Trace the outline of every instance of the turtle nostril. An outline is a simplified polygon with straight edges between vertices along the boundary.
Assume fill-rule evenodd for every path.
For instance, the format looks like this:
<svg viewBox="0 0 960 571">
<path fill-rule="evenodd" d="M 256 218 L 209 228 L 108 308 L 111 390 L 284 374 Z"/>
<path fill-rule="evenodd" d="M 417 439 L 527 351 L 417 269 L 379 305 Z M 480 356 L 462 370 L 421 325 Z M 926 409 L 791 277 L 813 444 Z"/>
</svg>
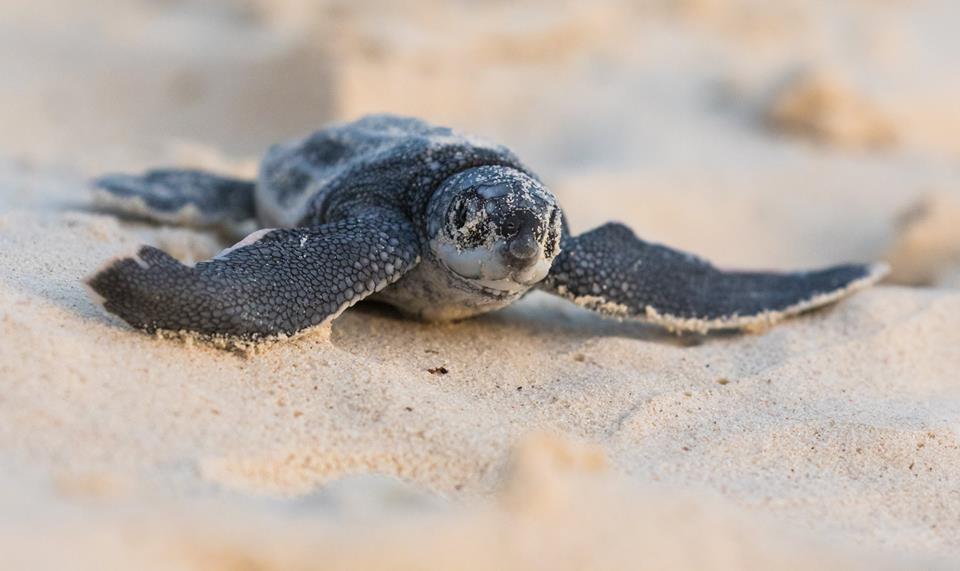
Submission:
<svg viewBox="0 0 960 571">
<path fill-rule="evenodd" d="M 535 257 L 539 252 L 539 245 L 532 235 L 527 234 L 518 236 L 509 242 L 508 250 L 511 256 L 519 260 L 528 260 Z"/>
</svg>

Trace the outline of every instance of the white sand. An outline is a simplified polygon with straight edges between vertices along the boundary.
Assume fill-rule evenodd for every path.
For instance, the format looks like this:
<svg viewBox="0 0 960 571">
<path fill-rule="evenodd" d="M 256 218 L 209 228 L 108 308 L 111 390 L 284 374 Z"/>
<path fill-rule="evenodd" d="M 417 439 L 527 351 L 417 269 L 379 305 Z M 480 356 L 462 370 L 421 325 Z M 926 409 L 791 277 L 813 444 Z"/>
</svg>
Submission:
<svg viewBox="0 0 960 571">
<path fill-rule="evenodd" d="M 0 6 L 0 125 L 0 454 L 0 569 L 697 569 L 956 568 L 960 561 L 960 265 L 956 243 L 960 189 L 960 85 L 954 72 L 958 7 L 949 1 L 831 2 L 725 0 L 594 4 L 565 13 L 538 3 L 452 9 L 421 0 L 415 8 L 302 2 L 35 2 Z M 616 216 L 646 237 L 692 250 L 725 265 L 784 268 L 889 257 L 898 283 L 933 287 L 882 286 L 760 334 L 678 338 L 647 326 L 608 322 L 554 298 L 538 294 L 501 313 L 450 325 L 416 324 L 378 307 L 354 308 L 323 333 L 243 354 L 136 333 L 100 310 L 84 293 L 80 279 L 108 259 L 146 241 L 185 259 L 205 259 L 220 248 L 213 235 L 125 222 L 90 211 L 83 180 L 104 170 L 188 162 L 249 175 L 257 152 L 275 139 L 307 132 L 324 121 L 376 110 L 414 113 L 478 132 L 516 147 L 559 194 L 578 232 Z M 797 68 L 830 69 L 841 102 L 794 105 L 787 125 L 769 120 L 782 79 Z M 877 150 L 869 126 L 877 117 L 892 136 Z"/>
</svg>

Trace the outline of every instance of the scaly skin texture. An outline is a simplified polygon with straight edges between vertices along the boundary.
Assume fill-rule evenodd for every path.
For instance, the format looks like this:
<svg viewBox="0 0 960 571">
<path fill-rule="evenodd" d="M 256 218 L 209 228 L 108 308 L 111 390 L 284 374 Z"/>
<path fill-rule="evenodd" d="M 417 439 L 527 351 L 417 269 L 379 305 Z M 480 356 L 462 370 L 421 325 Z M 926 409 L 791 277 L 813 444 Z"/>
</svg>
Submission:
<svg viewBox="0 0 960 571">
<path fill-rule="evenodd" d="M 827 303 L 852 290 L 872 283 L 886 271 L 883 267 L 858 264 L 841 265 L 817 271 L 781 273 L 767 272 L 723 272 L 699 257 L 638 239 L 629 228 L 617 223 L 609 223 L 579 236 L 566 238 L 548 277 L 538 287 L 611 317 L 646 319 L 677 331 L 705 332 L 714 329 L 741 329 L 760 328 L 807 309 Z"/>
<path fill-rule="evenodd" d="M 137 328 L 183 330 L 248 338 L 289 334 L 324 322 L 345 308 L 402 277 L 428 251 L 424 217 L 427 203 L 441 184 L 452 175 L 473 167 L 486 165 L 507 166 L 527 172 L 516 157 L 504 147 L 479 141 L 409 117 L 371 116 L 349 124 L 326 128 L 303 140 L 272 148 L 265 158 L 255 192 L 257 214 L 261 225 L 296 226 L 300 229 L 270 232 L 239 243 L 225 258 L 187 268 L 151 247 L 141 250 L 140 257 L 150 265 L 145 269 L 134 259 L 117 260 L 87 282 L 102 299 L 105 308 Z M 386 231 L 403 255 L 393 264 L 396 275 L 351 275 L 369 248 L 377 251 L 378 232 Z M 143 177 L 116 175 L 98 180 L 101 191 L 121 180 L 125 188 L 149 193 L 152 189 L 166 195 L 151 172 Z M 227 180 L 190 171 L 162 171 L 187 183 L 190 190 L 210 180 Z M 208 214 L 229 197 L 212 194 L 192 201 L 192 207 Z M 144 212 L 127 209 L 131 213 L 166 221 L 165 208 Z M 301 247 L 300 240 L 320 232 L 324 239 L 309 240 Z M 481 295 L 476 305 L 482 309 L 492 298 Z M 284 309 L 290 299 L 296 300 L 295 308 Z M 318 279 L 314 265 L 326 272 Z M 285 245 L 278 242 L 278 237 L 288 238 Z"/>
<path fill-rule="evenodd" d="M 310 226 L 348 218 L 368 207 L 391 208 L 404 215 L 415 225 L 421 238 L 427 239 L 426 207 L 434 193 L 449 177 L 471 168 L 486 165 L 510 167 L 536 178 L 508 148 L 459 134 L 447 128 L 432 126 L 418 119 L 389 116 L 370 116 L 351 123 L 325 128 L 301 141 L 273 147 L 264 159 L 258 186 L 258 207 L 268 215 L 264 225 L 272 224 L 268 214 L 282 211 L 276 222 L 296 226 Z"/>
<path fill-rule="evenodd" d="M 407 221 L 388 211 L 372 211 L 353 219 L 316 227 L 268 231 L 254 242 L 193 268 L 185 266 L 156 248 L 145 246 L 139 250 L 137 258 L 128 258 L 112 263 L 89 281 L 90 287 L 104 299 L 104 307 L 134 326 L 146 330 L 186 330 L 201 333 L 252 338 L 294 333 L 320 324 L 354 303 L 396 281 L 420 260 L 414 231 Z"/>
<path fill-rule="evenodd" d="M 295 333 L 327 321 L 355 302 L 387 288 L 377 297 L 423 319 L 458 319 L 501 307 L 518 299 L 549 271 L 538 287 L 610 317 L 645 319 L 678 331 L 761 327 L 810 308 L 823 305 L 876 281 L 885 272 L 881 266 L 846 265 L 813 272 L 773 273 L 720 271 L 699 258 L 640 240 L 625 226 L 611 223 L 577 237 L 570 237 L 555 197 L 509 150 L 417 119 L 391 116 L 370 116 L 351 123 L 327 127 L 302 140 L 273 147 L 265 157 L 256 185 L 194 171 L 153 171 L 141 177 L 117 175 L 99 179 L 99 189 L 117 200 L 117 209 L 174 223 L 171 213 L 194 213 L 202 221 L 248 218 L 255 212 L 260 225 L 268 228 L 253 234 L 215 259 L 190 269 L 155 248 L 143 247 L 136 257 L 113 262 L 87 282 L 109 310 L 137 328 L 179 330 L 253 338 Z"/>
<path fill-rule="evenodd" d="M 254 216 L 254 183 L 247 181 L 218 176 L 194 170 L 178 170 L 166 169 L 149 171 L 142 176 L 120 175 L 102 176 L 93 183 L 99 192 L 95 196 L 96 202 L 104 208 L 155 219 L 164 222 L 198 226 L 227 226 L 253 220 Z"/>
</svg>

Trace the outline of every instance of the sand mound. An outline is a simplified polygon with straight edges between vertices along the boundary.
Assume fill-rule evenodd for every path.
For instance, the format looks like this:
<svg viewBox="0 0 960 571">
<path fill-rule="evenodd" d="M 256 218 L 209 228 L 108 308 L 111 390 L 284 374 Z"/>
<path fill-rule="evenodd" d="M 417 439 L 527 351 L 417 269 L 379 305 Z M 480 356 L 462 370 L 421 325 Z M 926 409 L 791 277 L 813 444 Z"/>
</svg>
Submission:
<svg viewBox="0 0 960 571">
<path fill-rule="evenodd" d="M 772 129 L 789 135 L 804 137 L 814 141 L 849 148 L 881 148 L 893 145 L 897 138 L 893 123 L 878 107 L 837 75 L 824 70 L 801 69 L 789 72 L 774 88 L 765 112 L 765 120 Z"/>
<path fill-rule="evenodd" d="M 937 193 L 924 196 L 899 216 L 897 237 L 887 256 L 893 267 L 890 280 L 904 284 L 960 288 L 960 199 L 948 193 Z"/>
</svg>

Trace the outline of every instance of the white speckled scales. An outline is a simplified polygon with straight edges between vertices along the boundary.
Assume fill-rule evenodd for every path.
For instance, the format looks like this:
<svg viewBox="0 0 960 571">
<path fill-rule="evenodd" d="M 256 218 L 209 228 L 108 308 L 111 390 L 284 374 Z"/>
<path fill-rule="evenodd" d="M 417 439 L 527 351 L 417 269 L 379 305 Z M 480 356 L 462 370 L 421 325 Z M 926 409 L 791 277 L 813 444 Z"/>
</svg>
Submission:
<svg viewBox="0 0 960 571">
<path fill-rule="evenodd" d="M 119 211 L 164 222 L 214 226 L 254 225 L 262 228 L 209 261 L 188 268 L 157 249 L 144 246 L 135 256 L 111 262 L 87 282 L 105 308 L 134 326 L 149 331 L 170 329 L 253 338 L 295 334 L 331 320 L 346 308 L 371 295 L 419 318 L 444 320 L 466 317 L 508 305 L 535 286 L 610 317 L 647 320 L 677 331 L 763 328 L 791 315 L 830 303 L 883 277 L 886 267 L 875 264 L 848 264 L 815 271 L 778 273 L 723 271 L 690 254 L 640 240 L 625 226 L 612 222 L 579 236 L 569 236 L 556 197 L 507 149 L 411 118 L 373 115 L 354 122 L 325 128 L 299 141 L 275 146 L 266 155 L 256 184 L 195 171 L 158 170 L 140 176 L 110 175 L 96 181 L 100 203 Z"/>
<path fill-rule="evenodd" d="M 423 212 L 438 185 L 455 173 L 480 165 L 523 168 L 509 150 L 410 118 L 373 115 L 349 124 L 327 127 L 302 140 L 273 147 L 266 156 L 256 185 L 196 171 L 154 170 L 141 176 L 109 175 L 95 181 L 98 203 L 114 210 L 167 223 L 213 226 L 252 221 L 263 227 L 210 261 L 189 269 L 155 248 L 144 247 L 136 256 L 111 262 L 87 281 L 106 309 L 138 328 L 149 330 L 185 330 L 208 334 L 258 338 L 292 334 L 325 323 L 356 302 L 381 291 L 418 265 L 426 242 Z M 448 289 L 448 282 L 415 284 L 413 280 L 396 291 L 420 291 L 437 299 L 436 289 Z M 479 312 L 479 303 L 469 313 Z"/>
<path fill-rule="evenodd" d="M 275 145 L 269 150 L 262 163 L 255 193 L 256 212 L 261 225 L 272 227 L 290 227 L 298 225 L 306 218 L 319 212 L 331 194 L 342 193 L 344 188 L 356 187 L 348 182 L 371 172 L 379 172 L 380 179 L 373 186 L 379 192 L 405 194 L 411 188 L 398 183 L 412 174 L 450 173 L 448 154 L 450 150 L 464 154 L 478 154 L 481 160 L 464 160 L 463 169 L 470 163 L 484 164 L 490 162 L 519 166 L 519 162 L 506 148 L 442 127 L 433 126 L 419 119 L 375 114 L 347 124 L 329 126 L 301 140 Z M 399 179 L 393 185 L 389 178 Z"/>
</svg>

